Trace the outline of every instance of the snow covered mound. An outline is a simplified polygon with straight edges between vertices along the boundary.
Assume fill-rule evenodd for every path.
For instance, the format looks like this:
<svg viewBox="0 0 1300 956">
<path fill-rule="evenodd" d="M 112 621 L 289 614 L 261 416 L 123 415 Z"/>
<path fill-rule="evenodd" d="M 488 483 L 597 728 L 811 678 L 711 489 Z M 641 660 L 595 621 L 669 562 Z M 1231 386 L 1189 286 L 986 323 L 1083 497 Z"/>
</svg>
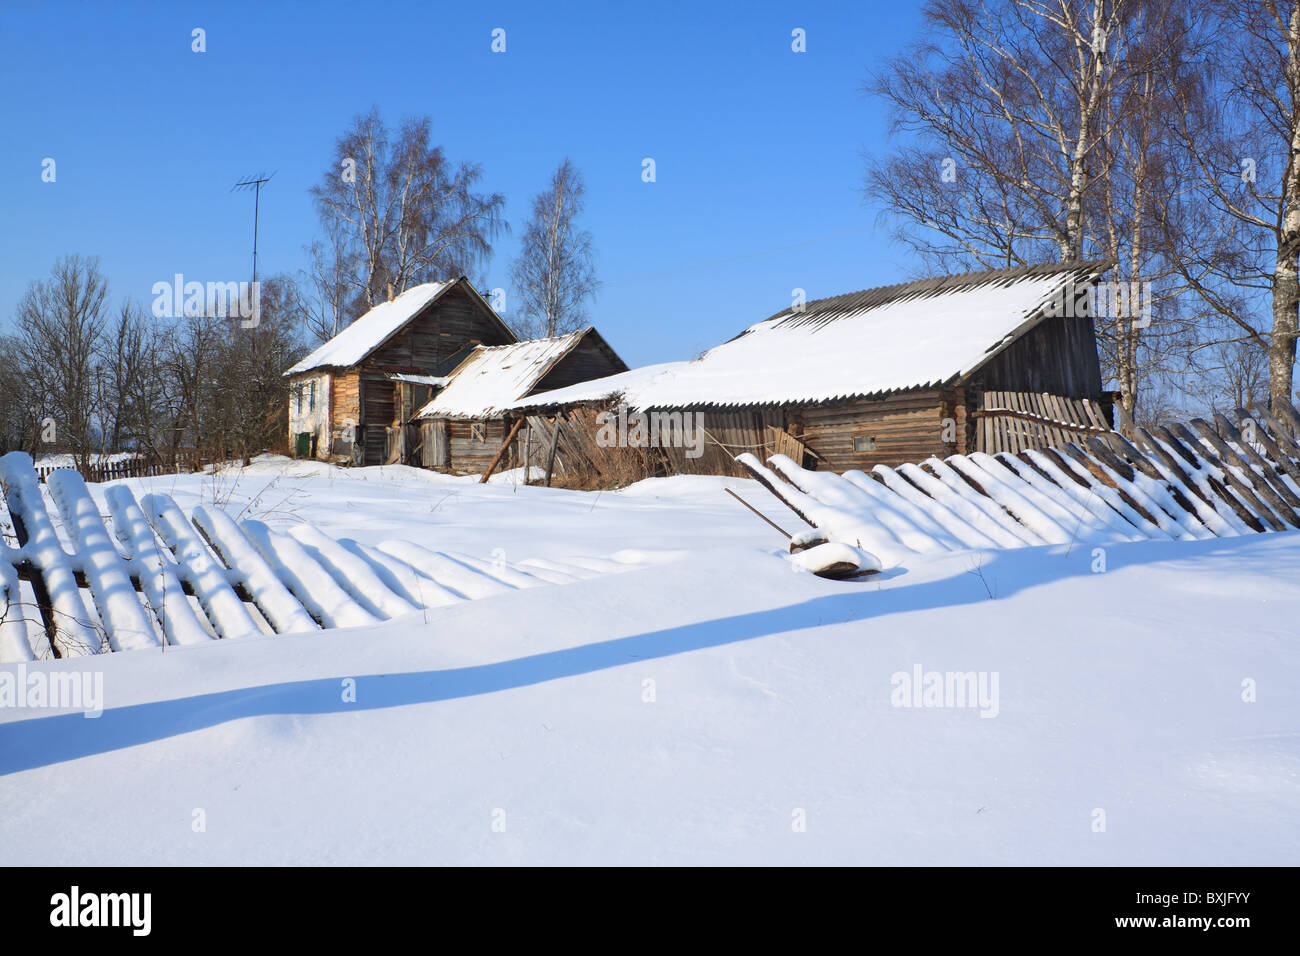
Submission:
<svg viewBox="0 0 1300 956">
<path fill-rule="evenodd" d="M 881 571 L 880 559 L 864 551 L 841 542 L 824 542 L 792 554 L 792 562 L 798 567 L 824 577 L 835 578 L 846 578 Z"/>
<path fill-rule="evenodd" d="M 931 556 L 912 568 L 845 583 L 795 573 L 775 550 L 733 544 L 639 572 L 452 605 L 392 623 L 259 640 L 24 665 L 29 673 L 101 675 L 102 717 L 0 707 L 0 844 L 12 864 L 542 863 L 1199 864 L 1300 864 L 1300 663 L 1293 624 L 1300 615 L 1300 534 L 1110 546 L 1104 574 L 1088 550 L 1051 547 Z M 636 524 L 611 511 L 607 533 L 622 538 Z M 953 695 L 951 675 L 972 677 L 969 696 Z M 67 812 L 93 792 L 94 813 Z M 737 529 L 760 524 L 737 507 Z"/>
</svg>

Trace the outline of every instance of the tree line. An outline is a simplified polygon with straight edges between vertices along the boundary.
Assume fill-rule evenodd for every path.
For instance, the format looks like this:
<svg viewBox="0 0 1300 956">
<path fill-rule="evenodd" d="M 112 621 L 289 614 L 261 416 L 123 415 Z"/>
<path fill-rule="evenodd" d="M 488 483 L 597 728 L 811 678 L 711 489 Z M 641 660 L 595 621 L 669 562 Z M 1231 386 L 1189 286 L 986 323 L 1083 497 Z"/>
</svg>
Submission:
<svg viewBox="0 0 1300 956">
<path fill-rule="evenodd" d="M 11 333 L 0 336 L 0 452 L 67 453 L 82 472 L 103 453 L 132 452 L 163 466 L 249 458 L 263 451 L 287 451 L 288 388 L 282 373 L 315 345 L 330 338 L 371 308 L 419 283 L 477 274 L 493 255 L 493 243 L 507 231 L 504 195 L 481 190 L 482 167 L 452 160 L 433 141 L 430 118 L 409 119 L 390 131 L 377 110 L 355 117 L 335 143 L 333 159 L 313 191 L 321 233 L 307 248 L 308 268 L 260 280 L 256 321 L 238 321 L 203 306 L 160 317 L 133 296 L 114 301 L 97 257 L 78 255 L 60 257 L 47 277 L 32 281 L 16 309 Z M 518 256 L 511 269 L 514 302 L 507 296 L 503 315 L 521 337 L 564 334 L 586 323 L 586 306 L 596 290 L 592 236 L 576 224 L 584 205 L 584 183 L 574 164 L 566 157 L 531 205 Z"/>
<path fill-rule="evenodd" d="M 33 281 L 17 306 L 13 333 L 0 337 L 0 451 L 25 450 L 37 455 L 54 452 L 71 455 L 75 466 L 84 472 L 102 454 L 128 451 L 162 465 L 244 458 L 285 445 L 286 411 L 282 372 L 303 351 L 297 316 L 291 306 L 291 280 L 276 276 L 262 282 L 259 322 L 248 329 L 227 318 L 198 313 L 163 322 L 130 296 L 114 302 L 97 258 L 71 254 L 56 261 L 48 278 Z"/>
</svg>

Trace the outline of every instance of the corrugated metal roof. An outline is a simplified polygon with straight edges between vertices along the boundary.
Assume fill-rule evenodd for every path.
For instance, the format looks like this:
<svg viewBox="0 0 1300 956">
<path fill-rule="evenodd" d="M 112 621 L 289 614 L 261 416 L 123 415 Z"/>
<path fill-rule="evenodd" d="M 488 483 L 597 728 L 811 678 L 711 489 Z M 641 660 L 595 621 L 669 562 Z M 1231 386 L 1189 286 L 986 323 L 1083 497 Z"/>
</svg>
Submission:
<svg viewBox="0 0 1300 956">
<path fill-rule="evenodd" d="M 596 401 L 617 395 L 632 408 L 726 407 L 824 402 L 942 385 L 968 375 L 1038 322 L 1045 304 L 1072 283 L 1092 282 L 1110 264 L 1091 262 L 1010 269 L 935 278 L 815 300 L 773 315 L 696 359 L 635 370 L 528 397 L 517 406 L 537 408 Z"/>
<path fill-rule="evenodd" d="M 563 336 L 532 340 L 504 346 L 480 346 L 450 374 L 450 384 L 421 410 L 417 417 L 479 418 L 494 417 L 526 396 L 557 362 L 571 351 L 592 328 L 588 328 Z"/>
</svg>

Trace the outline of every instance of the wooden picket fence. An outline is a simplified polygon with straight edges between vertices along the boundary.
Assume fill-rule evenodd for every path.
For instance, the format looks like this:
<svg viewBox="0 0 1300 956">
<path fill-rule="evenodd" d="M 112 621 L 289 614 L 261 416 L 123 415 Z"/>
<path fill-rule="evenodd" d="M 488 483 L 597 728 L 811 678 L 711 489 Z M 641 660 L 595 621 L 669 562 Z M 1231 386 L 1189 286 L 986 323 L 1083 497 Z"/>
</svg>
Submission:
<svg viewBox="0 0 1300 956">
<path fill-rule="evenodd" d="M 1099 403 L 1091 400 L 1071 398 L 1044 393 L 986 391 L 980 395 L 980 408 L 971 413 L 975 423 L 975 451 L 993 454 L 1003 452 L 1018 453 L 1027 449 L 1057 446 L 1084 440 L 1090 435 L 1102 435 L 1111 431 L 1111 427 Z"/>
<path fill-rule="evenodd" d="M 139 458 L 125 459 L 88 466 L 84 475 L 86 480 L 95 483 L 100 483 L 122 479 L 150 477 L 175 474 L 188 474 L 201 468 L 203 463 L 191 456 L 177 458 L 175 463 Z M 36 464 L 34 468 L 39 482 L 44 483 L 52 472 L 62 470 L 74 470 L 75 466 L 71 464 L 50 465 Z"/>
</svg>

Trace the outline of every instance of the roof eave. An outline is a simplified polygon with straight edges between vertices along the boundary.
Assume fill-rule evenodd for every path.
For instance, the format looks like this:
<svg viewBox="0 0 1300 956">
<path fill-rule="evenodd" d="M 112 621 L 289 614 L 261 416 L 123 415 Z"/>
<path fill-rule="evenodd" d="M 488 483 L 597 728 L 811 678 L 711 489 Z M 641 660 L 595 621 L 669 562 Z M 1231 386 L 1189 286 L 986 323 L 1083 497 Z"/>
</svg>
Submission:
<svg viewBox="0 0 1300 956">
<path fill-rule="evenodd" d="M 1046 306 L 1048 299 L 1064 286 L 1063 282 L 1057 289 L 1042 298 L 1028 318 L 1015 329 L 1005 335 L 1001 341 L 991 348 L 973 365 L 956 376 L 957 382 L 965 382 L 1013 344 L 1048 318 L 1046 314 Z M 1094 282 L 1103 274 L 1113 268 L 1113 263 L 1104 260 L 1077 263 L 1077 270 L 1065 281 L 1075 281 Z"/>
</svg>

